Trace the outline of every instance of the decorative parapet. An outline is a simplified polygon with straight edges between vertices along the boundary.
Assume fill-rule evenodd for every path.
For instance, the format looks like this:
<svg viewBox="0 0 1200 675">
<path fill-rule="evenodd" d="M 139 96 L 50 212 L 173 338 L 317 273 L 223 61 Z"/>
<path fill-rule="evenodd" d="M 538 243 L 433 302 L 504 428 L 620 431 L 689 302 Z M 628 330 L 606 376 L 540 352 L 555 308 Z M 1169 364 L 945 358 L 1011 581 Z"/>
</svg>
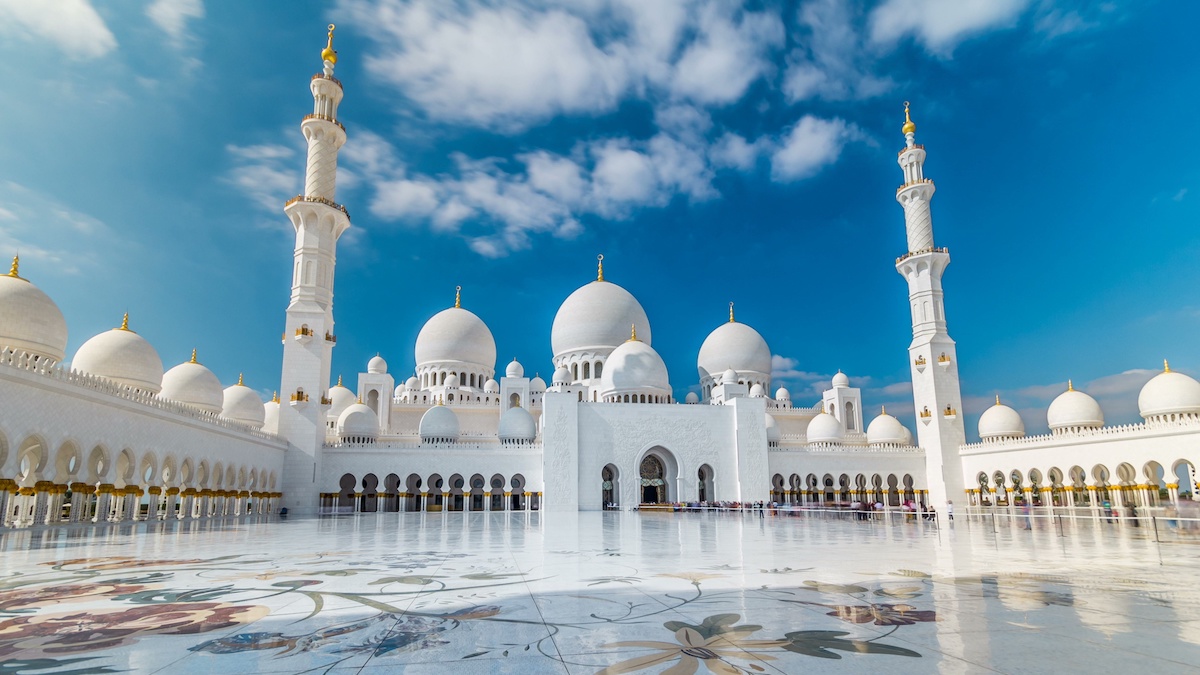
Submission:
<svg viewBox="0 0 1200 675">
<path fill-rule="evenodd" d="M 851 446 L 838 443 L 823 443 L 821 444 L 810 444 L 804 447 L 787 447 L 771 448 L 769 452 L 787 452 L 807 454 L 843 454 L 847 455 L 864 454 L 923 454 L 923 450 L 915 446 L 888 445 Z"/>
<path fill-rule="evenodd" d="M 457 450 L 483 450 L 494 451 L 501 447 L 507 451 L 519 451 L 523 453 L 535 454 L 542 452 L 542 445 L 539 440 L 532 443 L 503 445 L 498 442 L 467 441 L 422 443 L 409 440 L 392 440 L 378 438 L 369 443 L 357 443 L 340 440 L 325 442 L 324 448 L 329 449 L 360 450 L 366 446 L 376 450 L 397 451 L 428 452 L 431 447 L 445 447 Z"/>
<path fill-rule="evenodd" d="M 346 131 L 345 126 L 339 121 L 329 116 L 316 113 L 304 115 L 303 120 L 315 119 L 333 123 L 344 132 Z"/>
<path fill-rule="evenodd" d="M 915 144 L 910 147 L 906 147 L 898 152 L 898 157 L 909 151 L 916 149 L 924 150 L 924 144 Z"/>
<path fill-rule="evenodd" d="M 917 185 L 928 184 L 932 184 L 933 182 L 931 179 L 923 178 L 915 181 L 910 182 L 900 185 L 897 189 L 897 193 L 907 188 Z"/>
<path fill-rule="evenodd" d="M 984 454 L 992 452 L 1015 450 L 1041 445 L 1062 445 L 1093 441 L 1115 441 L 1136 439 L 1140 437 L 1168 435 L 1176 433 L 1200 431 L 1200 417 L 1190 417 L 1173 420 L 1153 419 L 1145 422 L 1096 428 L 1076 428 L 1069 431 L 1016 438 L 997 438 L 960 446 L 960 452 L 974 454 Z"/>
<path fill-rule="evenodd" d="M 948 253 L 948 248 L 944 247 L 929 247 L 916 251 L 911 251 L 896 259 L 897 264 L 911 257 L 928 253 Z"/>
<path fill-rule="evenodd" d="M 41 359 L 26 352 L 5 347 L 0 349 L 0 368 L 7 368 L 33 374 L 85 390 L 104 394 L 150 408 L 156 409 L 200 421 L 204 423 L 276 442 L 281 441 L 280 437 L 190 406 L 166 399 L 161 399 L 152 394 L 124 386 L 106 378 L 64 368 L 45 359 Z"/>
<path fill-rule="evenodd" d="M 342 89 L 342 83 L 335 77 L 331 75 L 326 75 L 322 73 L 319 73 L 312 76 L 311 80 L 324 79 L 332 82 Z"/>
<path fill-rule="evenodd" d="M 348 210 L 342 205 L 324 197 L 299 195 L 290 199 L 285 202 L 285 208 L 295 203 L 301 202 L 318 203 L 334 208 L 340 211 L 349 218 Z"/>
</svg>

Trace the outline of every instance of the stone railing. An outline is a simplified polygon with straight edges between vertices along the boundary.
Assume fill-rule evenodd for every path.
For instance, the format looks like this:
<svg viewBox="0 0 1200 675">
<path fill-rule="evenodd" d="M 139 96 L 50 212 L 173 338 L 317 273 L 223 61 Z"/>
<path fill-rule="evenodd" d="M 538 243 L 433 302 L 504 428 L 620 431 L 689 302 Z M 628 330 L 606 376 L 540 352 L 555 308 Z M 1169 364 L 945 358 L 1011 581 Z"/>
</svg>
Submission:
<svg viewBox="0 0 1200 675">
<path fill-rule="evenodd" d="M 1190 419 L 1186 418 L 1175 421 L 1154 420 L 1145 422 L 1095 428 L 1076 428 L 1069 431 L 1016 438 L 1000 439 L 961 445 L 961 451 L 984 452 L 1015 449 L 1043 444 L 1058 445 L 1075 441 L 1102 440 L 1127 440 L 1150 434 L 1184 431 L 1200 431 L 1200 419 Z"/>
<path fill-rule="evenodd" d="M 519 450 L 531 453 L 541 453 L 542 445 L 540 441 L 518 444 L 501 444 L 498 440 L 494 442 L 467 441 L 422 443 L 418 441 L 394 439 L 377 439 L 371 443 L 355 443 L 339 441 L 328 441 L 323 445 L 327 449 L 359 450 L 366 449 L 384 451 L 401 451 L 428 452 L 431 448 L 440 447 L 456 450 L 502 450 L 506 451 Z"/>
<path fill-rule="evenodd" d="M 339 121 L 327 115 L 316 113 L 305 115 L 302 119 L 305 120 L 314 119 L 329 122 L 334 124 L 344 132 L 346 131 L 345 126 Z"/>
<path fill-rule="evenodd" d="M 139 405 L 164 411 L 200 421 L 204 423 L 278 443 L 282 443 L 282 439 L 277 435 L 254 429 L 247 425 L 177 402 L 159 398 L 153 394 L 121 385 L 109 379 L 63 368 L 44 359 L 40 359 L 25 352 L 6 347 L 0 349 L 0 367 L 7 367 L 34 374 L 75 387 L 116 397 Z"/>
<path fill-rule="evenodd" d="M 340 211 L 349 218 L 348 210 L 344 206 L 324 197 L 314 196 L 298 195 L 285 202 L 285 208 L 295 203 L 300 202 L 319 203 L 336 209 Z"/>
<path fill-rule="evenodd" d="M 326 75 L 322 73 L 319 73 L 312 76 L 311 80 L 315 80 L 320 79 L 328 80 L 336 84 L 340 89 L 344 85 L 335 77 L 331 75 Z"/>
<path fill-rule="evenodd" d="M 823 453 L 834 454 L 923 454 L 923 449 L 913 446 L 903 446 L 890 444 L 884 445 L 846 445 L 838 443 L 821 443 L 819 444 L 810 444 L 804 447 L 770 447 L 771 452 Z"/>
<path fill-rule="evenodd" d="M 927 253 L 948 253 L 948 248 L 944 247 L 929 247 L 916 251 L 911 251 L 896 259 L 897 264 L 911 257 Z"/>
</svg>

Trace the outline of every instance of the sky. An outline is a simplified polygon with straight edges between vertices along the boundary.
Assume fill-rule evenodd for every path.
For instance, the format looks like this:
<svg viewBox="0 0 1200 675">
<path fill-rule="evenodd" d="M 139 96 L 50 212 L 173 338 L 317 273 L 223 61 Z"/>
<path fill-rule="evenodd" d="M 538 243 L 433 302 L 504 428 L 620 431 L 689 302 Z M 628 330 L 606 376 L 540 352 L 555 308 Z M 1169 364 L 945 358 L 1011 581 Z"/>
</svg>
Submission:
<svg viewBox="0 0 1200 675">
<path fill-rule="evenodd" d="M 294 238 L 281 204 L 301 191 L 305 158 L 299 120 L 312 109 L 308 78 L 320 70 L 326 23 L 335 23 L 348 141 L 341 154 L 338 196 L 354 222 L 339 244 L 334 305 L 338 339 L 333 370 L 350 380 L 379 352 L 399 381 L 414 369 L 413 345 L 424 320 L 453 303 L 455 287 L 496 336 L 500 371 L 512 357 L 549 379 L 551 322 L 563 298 L 595 277 L 596 255 L 605 255 L 605 277 L 635 294 L 647 312 L 678 399 L 699 387 L 695 356 L 706 335 L 726 319 L 728 302 L 772 347 L 776 383 L 789 387 L 797 404 L 811 405 L 837 369 L 850 375 L 871 414 L 882 405 L 914 428 L 907 348 L 911 336 L 906 285 L 893 266 L 905 249 L 903 210 L 895 203 L 904 101 L 909 100 L 937 193 L 933 201 L 934 237 L 953 257 L 944 281 L 949 331 L 957 342 L 968 436 L 996 395 L 1022 412 L 1029 433 L 1045 432 L 1045 408 L 1068 382 L 1098 398 L 1111 424 L 1137 421 L 1136 393 L 1168 357 L 1174 370 L 1200 374 L 1200 270 L 1197 43 L 1200 3 L 1043 0 L 922 0 L 750 2 L 727 0 L 373 0 L 229 2 L 194 0 L 0 0 L 8 50 L 0 65 L 7 92 L 0 110 L 0 255 L 21 254 L 21 271 L 55 300 L 69 322 L 69 352 L 130 313 L 130 326 L 152 342 L 168 368 L 189 358 L 192 350 L 227 384 L 239 375 L 266 396 L 278 386 Z"/>
</svg>

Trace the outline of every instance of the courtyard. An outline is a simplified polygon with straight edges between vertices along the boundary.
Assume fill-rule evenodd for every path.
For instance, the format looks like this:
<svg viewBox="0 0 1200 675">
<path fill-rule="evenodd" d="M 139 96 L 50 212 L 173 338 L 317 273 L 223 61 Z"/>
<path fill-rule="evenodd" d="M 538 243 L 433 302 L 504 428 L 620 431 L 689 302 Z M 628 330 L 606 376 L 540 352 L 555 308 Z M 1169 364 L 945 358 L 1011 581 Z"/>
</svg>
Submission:
<svg viewBox="0 0 1200 675">
<path fill-rule="evenodd" d="M 787 517 L 751 512 L 541 513 L 537 512 L 364 514 L 316 519 L 224 519 L 34 528 L 0 534 L 0 671 L 7 673 L 606 673 L 887 673 L 1194 672 L 1200 663 L 1200 574 L 1195 562 L 1200 537 L 1162 520 L 1136 528 L 1086 520 L 1062 523 L 1042 518 L 1026 531 L 1024 521 L 987 518 L 940 527 L 929 521 L 864 521 L 827 514 Z"/>
</svg>

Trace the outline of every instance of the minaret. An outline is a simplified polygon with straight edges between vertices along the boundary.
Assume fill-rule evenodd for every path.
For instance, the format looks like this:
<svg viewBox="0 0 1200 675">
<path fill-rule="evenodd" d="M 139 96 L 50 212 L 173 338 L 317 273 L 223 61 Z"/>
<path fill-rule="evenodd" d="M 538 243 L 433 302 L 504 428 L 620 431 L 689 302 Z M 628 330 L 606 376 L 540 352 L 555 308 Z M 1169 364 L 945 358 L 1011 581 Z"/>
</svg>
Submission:
<svg viewBox="0 0 1200 675">
<path fill-rule="evenodd" d="M 324 420 L 332 353 L 335 342 L 332 303 L 337 240 L 351 226 L 347 210 L 335 201 L 337 154 L 347 137 L 344 127 L 337 119 L 337 110 L 343 96 L 342 84 L 333 76 L 337 55 L 332 46 L 334 25 L 329 25 L 328 42 L 321 54 L 324 71 L 313 76 L 310 85 L 315 111 L 302 119 L 301 130 L 308 144 L 304 193 L 287 201 L 284 210 L 296 231 L 291 299 L 286 314 L 281 390 L 284 398 L 280 408 L 279 433 L 290 442 L 283 478 L 284 506 L 296 513 L 315 512 L 318 500 L 321 456 L 325 438 Z"/>
<path fill-rule="evenodd" d="M 916 127 L 909 115 L 909 103 L 905 102 L 905 123 L 902 128 L 907 144 L 899 153 L 898 162 L 904 173 L 904 183 L 897 190 L 896 199 L 904 208 L 908 247 L 908 252 L 896 260 L 896 269 L 908 282 L 913 334 L 909 355 L 917 420 L 918 444 L 925 452 L 930 505 L 943 512 L 947 500 L 964 499 L 965 487 L 959 450 L 965 439 L 955 344 L 947 332 L 941 279 L 950 261 L 948 249 L 935 247 L 930 206 L 935 187 L 932 181 L 924 177 L 923 167 L 927 152 L 914 141 Z"/>
</svg>

